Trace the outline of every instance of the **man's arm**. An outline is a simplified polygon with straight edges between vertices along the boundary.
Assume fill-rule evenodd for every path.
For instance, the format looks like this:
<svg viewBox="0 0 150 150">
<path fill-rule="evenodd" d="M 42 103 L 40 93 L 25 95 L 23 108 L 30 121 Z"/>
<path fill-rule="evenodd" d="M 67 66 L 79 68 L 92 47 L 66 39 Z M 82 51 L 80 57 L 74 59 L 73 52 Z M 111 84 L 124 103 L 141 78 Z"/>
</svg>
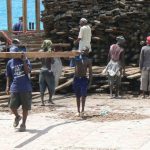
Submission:
<svg viewBox="0 0 150 150">
<path fill-rule="evenodd" d="M 113 48 L 113 45 L 111 45 L 109 50 L 108 55 L 107 62 L 109 62 L 111 58 L 111 52 Z"/>
<path fill-rule="evenodd" d="M 125 63 L 124 50 L 121 54 L 121 64 L 123 71 L 123 75 L 125 75 Z"/>
<path fill-rule="evenodd" d="M 81 26 L 78 37 L 76 41 L 75 40 L 74 44 L 80 43 L 78 42 L 82 39 L 83 35 L 83 28 Z"/>
<path fill-rule="evenodd" d="M 8 93 L 9 95 L 10 83 L 10 78 L 8 76 L 6 79 L 6 91 L 5 89 L 7 95 Z"/>
<path fill-rule="evenodd" d="M 92 73 L 93 75 L 92 70 L 92 61 L 93 60 L 89 59 L 89 63 L 88 67 L 89 71 L 89 88 L 91 86 L 92 82 L 92 75 L 93 77 Z"/>
<path fill-rule="evenodd" d="M 139 64 L 140 70 L 142 70 L 143 64 L 143 55 L 144 57 L 143 53 L 143 49 L 141 49 L 140 57 Z"/>
<path fill-rule="evenodd" d="M 10 88 L 10 79 L 12 78 L 12 74 L 11 69 L 9 61 L 6 66 L 6 74 L 5 72 L 6 80 L 6 89 L 5 90 L 6 94 L 9 94 Z"/>
<path fill-rule="evenodd" d="M 77 40 L 75 40 L 74 45 L 78 44 L 81 39 L 82 38 L 77 38 Z"/>
<path fill-rule="evenodd" d="M 27 59 L 26 58 L 25 54 L 23 52 L 22 57 L 23 65 L 25 74 L 29 74 L 31 72 L 31 68 L 29 64 Z"/>
</svg>

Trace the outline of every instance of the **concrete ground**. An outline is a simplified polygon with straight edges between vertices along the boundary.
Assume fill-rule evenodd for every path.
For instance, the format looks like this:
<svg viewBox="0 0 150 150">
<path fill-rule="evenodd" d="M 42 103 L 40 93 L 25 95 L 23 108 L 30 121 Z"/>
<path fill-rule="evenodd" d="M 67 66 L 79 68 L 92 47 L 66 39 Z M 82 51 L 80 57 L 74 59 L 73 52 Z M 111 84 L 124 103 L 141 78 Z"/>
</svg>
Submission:
<svg viewBox="0 0 150 150">
<path fill-rule="evenodd" d="M 44 107 L 40 106 L 40 99 L 34 100 L 32 110 L 29 114 L 27 122 L 27 132 L 18 132 L 19 125 L 15 130 L 12 126 L 14 117 L 9 111 L 7 107 L 4 104 L 0 106 L 0 132 L 1 130 L 0 139 L 0 149 L 5 150 L 17 150 L 15 149 L 24 150 L 90 150 L 150 150 L 150 101 L 148 98 L 143 100 L 139 97 L 135 98 L 131 96 L 124 97 L 123 99 L 108 99 L 108 95 L 97 95 L 93 94 L 87 98 L 86 107 L 86 112 L 85 117 L 74 117 L 76 111 L 76 107 L 75 98 L 71 95 L 63 95 L 65 96 L 58 95 L 54 97 L 55 105 L 50 105 L 48 104 Z"/>
</svg>

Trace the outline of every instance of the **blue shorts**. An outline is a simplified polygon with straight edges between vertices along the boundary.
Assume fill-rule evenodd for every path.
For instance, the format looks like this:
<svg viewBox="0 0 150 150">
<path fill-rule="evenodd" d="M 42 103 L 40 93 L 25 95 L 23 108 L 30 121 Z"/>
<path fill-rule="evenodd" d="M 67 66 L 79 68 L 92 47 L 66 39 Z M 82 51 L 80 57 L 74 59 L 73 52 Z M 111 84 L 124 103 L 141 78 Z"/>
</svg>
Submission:
<svg viewBox="0 0 150 150">
<path fill-rule="evenodd" d="M 76 97 L 82 97 L 80 96 L 86 97 L 87 95 L 88 81 L 89 80 L 85 77 L 76 77 L 74 78 L 73 87 Z"/>
</svg>

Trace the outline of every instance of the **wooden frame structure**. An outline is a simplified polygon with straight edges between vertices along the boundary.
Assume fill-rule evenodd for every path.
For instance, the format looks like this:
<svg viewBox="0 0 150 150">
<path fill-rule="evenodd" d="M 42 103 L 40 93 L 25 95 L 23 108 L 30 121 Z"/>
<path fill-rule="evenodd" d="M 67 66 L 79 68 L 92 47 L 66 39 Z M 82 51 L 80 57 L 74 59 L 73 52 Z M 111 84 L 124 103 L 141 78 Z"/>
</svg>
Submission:
<svg viewBox="0 0 150 150">
<path fill-rule="evenodd" d="M 12 32 L 12 0 L 6 0 L 7 2 L 7 14 L 8 30 L 10 32 Z M 35 7 L 36 23 L 36 31 L 39 32 L 40 30 L 40 0 L 35 0 Z M 23 10 L 22 8 L 23 14 L 22 12 L 23 16 L 23 32 L 26 32 L 27 30 L 27 1 L 30 1 L 28 0 L 22 0 L 22 6 Z"/>
</svg>

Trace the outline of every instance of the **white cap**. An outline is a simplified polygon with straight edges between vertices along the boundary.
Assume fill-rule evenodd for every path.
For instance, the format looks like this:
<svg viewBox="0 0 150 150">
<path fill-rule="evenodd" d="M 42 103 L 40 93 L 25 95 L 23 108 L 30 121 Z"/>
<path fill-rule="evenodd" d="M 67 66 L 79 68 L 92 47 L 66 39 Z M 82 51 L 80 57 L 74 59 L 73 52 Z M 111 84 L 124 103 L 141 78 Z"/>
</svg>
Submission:
<svg viewBox="0 0 150 150">
<path fill-rule="evenodd" d="M 88 22 L 86 18 L 81 18 L 80 21 L 81 22 L 87 23 Z"/>
<path fill-rule="evenodd" d="M 20 43 L 20 40 L 18 39 L 13 39 L 12 43 Z"/>
</svg>

